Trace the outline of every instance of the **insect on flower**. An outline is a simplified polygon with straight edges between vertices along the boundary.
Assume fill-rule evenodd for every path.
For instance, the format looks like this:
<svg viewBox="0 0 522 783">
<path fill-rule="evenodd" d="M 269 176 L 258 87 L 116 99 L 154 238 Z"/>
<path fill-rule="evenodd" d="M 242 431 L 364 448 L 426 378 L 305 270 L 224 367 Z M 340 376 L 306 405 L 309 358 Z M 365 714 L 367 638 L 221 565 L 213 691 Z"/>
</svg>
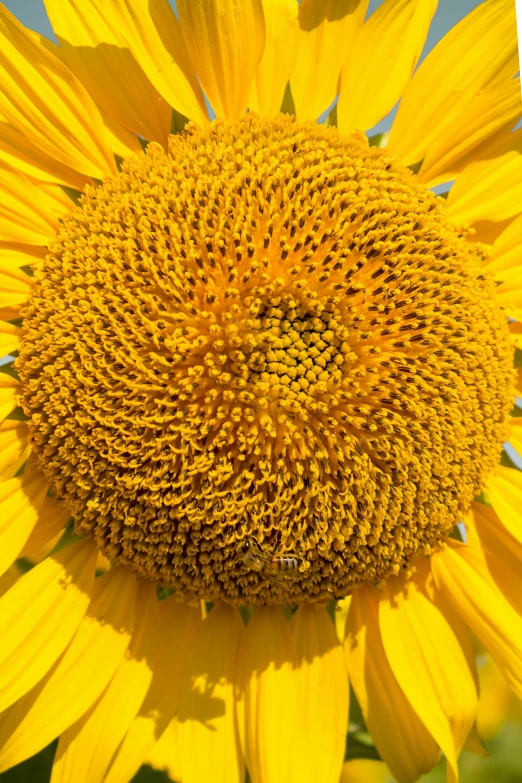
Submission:
<svg viewBox="0 0 522 783">
<path fill-rule="evenodd" d="M 267 552 L 263 552 L 261 546 L 255 537 L 251 536 L 246 539 L 241 545 L 241 554 L 244 565 L 251 570 L 259 572 L 270 581 L 286 590 L 290 589 L 285 581 L 294 579 L 301 573 L 300 568 L 304 562 L 303 558 L 294 553 L 290 552 L 278 555 L 278 554 Z"/>
</svg>

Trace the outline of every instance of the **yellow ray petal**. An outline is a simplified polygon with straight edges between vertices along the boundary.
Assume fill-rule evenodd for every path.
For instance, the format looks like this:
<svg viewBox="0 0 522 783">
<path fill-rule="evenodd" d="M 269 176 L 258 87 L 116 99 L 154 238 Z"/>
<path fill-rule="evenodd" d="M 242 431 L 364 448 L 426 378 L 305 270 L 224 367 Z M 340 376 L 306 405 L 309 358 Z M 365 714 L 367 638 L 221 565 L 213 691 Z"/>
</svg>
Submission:
<svg viewBox="0 0 522 783">
<path fill-rule="evenodd" d="M 64 61 L 86 88 L 97 104 L 124 126 L 147 139 L 165 144 L 170 128 L 171 109 L 150 82 L 128 48 L 121 34 L 122 19 L 114 4 L 93 0 L 45 0 L 46 10 L 60 45 Z"/>
<path fill-rule="evenodd" d="M 177 6 L 184 40 L 203 89 L 216 115 L 230 119 L 238 119 L 247 107 L 250 87 L 265 46 L 265 24 L 261 0 L 197 0 L 178 0 Z"/>
<path fill-rule="evenodd" d="M 144 764 L 145 763 L 157 770 L 165 772 L 174 781 L 182 781 L 179 753 L 179 736 L 178 723 L 175 717 L 169 724 L 164 733 L 147 754 Z"/>
<path fill-rule="evenodd" d="M 410 703 L 445 755 L 451 770 L 450 780 L 458 780 L 457 759 L 475 720 L 477 704 L 477 692 L 465 655 L 453 630 L 437 607 L 429 598 L 424 584 L 429 574 L 429 561 L 418 562 L 418 572 L 415 578 L 391 577 L 386 581 L 380 603 L 379 621 L 384 649 L 393 672 Z"/>
<path fill-rule="evenodd" d="M 368 759 L 355 759 L 344 763 L 341 777 L 339 783 L 386 783 L 388 776 L 386 765 L 381 762 Z"/>
<path fill-rule="evenodd" d="M 4 573 L 18 556 L 36 523 L 48 488 L 48 482 L 39 472 L 12 479 L 0 483 L 0 505 L 2 509 L 2 515 L 0 523 L 0 575 Z"/>
<path fill-rule="evenodd" d="M 338 94 L 340 73 L 356 32 L 363 23 L 368 6 L 368 0 L 301 0 L 299 7 L 299 16 L 300 36 L 297 60 L 290 79 L 291 88 L 296 110 L 296 120 L 317 119 L 332 103 Z"/>
<path fill-rule="evenodd" d="M 137 155 L 143 155 L 143 149 L 136 134 L 126 129 L 113 118 L 105 112 L 100 111 L 113 153 L 124 159 Z"/>
<path fill-rule="evenodd" d="M 9 268 L 18 268 L 22 266 L 29 266 L 33 267 L 41 265 L 48 251 L 46 247 L 35 245 L 19 244 L 7 242 L 0 242 L 0 270 L 6 270 Z"/>
<path fill-rule="evenodd" d="M 239 719 L 244 718 L 244 724 L 240 728 L 240 735 L 245 744 L 244 748 L 246 763 L 254 783 L 291 780 L 293 757 L 287 750 L 297 743 L 301 719 L 300 682 L 297 670 L 297 661 L 292 634 L 281 611 L 275 607 L 261 607 L 255 611 L 244 632 L 238 657 L 237 679 L 241 702 L 239 706 Z"/>
<path fill-rule="evenodd" d="M 128 648 L 108 686 L 93 707 L 61 735 L 57 749 L 51 777 L 51 783 L 103 783 L 112 756 L 142 704 L 152 679 L 152 670 L 160 648 L 164 642 L 157 603 L 155 584 L 142 581 L 138 588 L 135 624 L 131 641 Z"/>
<path fill-rule="evenodd" d="M 488 483 L 487 490 L 491 502 L 502 523 L 516 539 L 522 542 L 522 472 L 518 470 L 501 466 L 497 466 Z"/>
<path fill-rule="evenodd" d="M 81 717 L 101 695 L 114 674 L 128 646 L 133 627 L 136 598 L 136 579 L 123 568 L 115 568 L 95 580 L 92 601 L 76 633 L 62 657 L 37 686 L 0 717 L 0 772 L 35 754 Z"/>
<path fill-rule="evenodd" d="M 355 37 L 342 70 L 340 93 L 337 109 L 339 130 L 344 133 L 357 129 L 369 129 L 389 113 L 400 98 L 421 54 L 433 15 L 437 7 L 437 0 L 385 0 L 362 26 Z"/>
<path fill-rule="evenodd" d="M 494 159 L 480 161 L 470 164 L 457 178 L 449 193 L 446 205 L 447 212 L 454 222 L 474 226 L 480 232 L 492 224 L 499 225 L 499 235 L 503 231 L 502 221 L 510 220 L 522 212 L 522 149 L 519 142 L 515 148 Z"/>
<path fill-rule="evenodd" d="M 516 392 L 519 397 L 522 397 L 522 367 L 517 370 L 515 385 Z"/>
<path fill-rule="evenodd" d="M 113 759 L 104 783 L 119 783 L 123 780 L 131 780 L 138 770 L 152 748 L 166 730 L 172 717 L 178 710 L 181 669 L 185 658 L 191 650 L 193 637 L 201 622 L 201 615 L 199 610 L 182 603 L 177 603 L 173 598 L 159 602 L 159 608 L 162 627 L 162 642 L 158 650 L 159 654 L 154 666 L 152 682 L 145 700 Z"/>
<path fill-rule="evenodd" d="M 29 691 L 48 671 L 69 643 L 87 609 L 94 580 L 95 550 L 93 546 L 82 541 L 63 549 L 40 563 L 18 580 L 0 600 L 0 625 L 2 637 L 2 645 L 0 653 L 0 708 L 3 710 Z"/>
<path fill-rule="evenodd" d="M 352 598 L 352 596 L 348 596 L 337 602 L 335 614 L 335 625 L 339 641 L 343 644 L 345 639 L 346 631 L 346 622 L 350 607 Z"/>
<path fill-rule="evenodd" d="M 81 190 L 89 180 L 89 178 L 77 172 L 73 169 L 59 162 L 43 152 L 19 131 L 7 122 L 0 122 L 0 159 L 29 176 L 45 181 L 62 184 Z"/>
<path fill-rule="evenodd" d="M 462 162 L 469 162 L 470 154 L 486 140 L 504 128 L 511 129 L 522 114 L 522 104 L 520 78 L 504 82 L 480 93 L 447 125 L 443 128 L 429 148 L 418 176 L 420 181 L 433 185 L 454 179 L 462 170 Z"/>
<path fill-rule="evenodd" d="M 522 215 L 511 222 L 505 230 L 498 236 L 493 245 L 491 253 L 484 265 L 487 270 L 494 275 L 497 281 L 501 281 L 505 279 L 509 279 L 522 273 Z"/>
<path fill-rule="evenodd" d="M 512 78 L 518 70 L 518 58 L 515 7 L 513 0 L 490 0 L 483 2 L 447 33 L 421 64 L 406 89 L 393 124 L 388 142 L 388 151 L 408 165 L 423 159 L 432 144 L 459 113 L 463 111 L 477 93 L 503 78 Z"/>
<path fill-rule="evenodd" d="M 293 617 L 291 626 L 294 637 L 298 662 L 298 673 L 303 700 L 299 723 L 298 744 L 294 747 L 293 776 L 304 783 L 321 780 L 325 783 L 338 783 L 344 761 L 349 705 L 349 685 L 343 649 L 339 643 L 335 628 L 325 608 L 312 605 L 302 605 Z M 326 703 L 329 709 L 324 709 Z"/>
<path fill-rule="evenodd" d="M 47 245 L 50 239 L 55 238 L 59 225 L 57 218 L 45 194 L 40 192 L 25 175 L 0 161 L 0 190 L 2 197 L 0 204 L 0 240 L 11 242 L 17 242 L 36 245 Z"/>
<path fill-rule="evenodd" d="M 243 625 L 238 611 L 229 606 L 222 604 L 211 611 L 194 637 L 192 652 L 186 659 L 181 678 L 178 719 L 180 759 L 184 783 L 197 783 L 210 779 L 216 783 L 242 783 L 245 776 L 245 769 L 239 742 L 237 720 L 235 712 L 235 673 L 237 656 Z"/>
<path fill-rule="evenodd" d="M 200 126 L 209 120 L 202 92 L 197 80 L 178 21 L 167 0 L 115 0 L 122 19 L 120 32 L 132 53 L 155 88 L 172 107 Z"/>
<path fill-rule="evenodd" d="M 250 110 L 258 113 L 264 117 L 270 118 L 275 116 L 279 113 L 286 87 L 296 61 L 299 43 L 298 5 L 297 0 L 263 0 L 263 5 L 266 29 L 266 40 L 265 47 L 252 84 L 249 100 Z"/>
<path fill-rule="evenodd" d="M 522 584 L 521 575 L 522 553 L 522 542 L 512 534 L 502 523 L 494 509 L 481 503 L 474 502 L 466 518 L 468 539 L 471 546 L 482 550 L 486 566 L 494 582 L 507 599 L 521 615 L 522 612 Z"/>
<path fill-rule="evenodd" d="M 21 390 L 21 384 L 14 378 L 5 373 L 0 373 L 0 422 L 3 422 L 6 416 L 10 414 L 17 405 L 17 397 Z"/>
<path fill-rule="evenodd" d="M 509 330 L 513 338 L 513 343 L 514 341 L 515 346 L 522 350 L 522 321 L 517 323 L 513 323 L 509 324 Z M 1 334 L 0 339 L 1 341 Z"/>
<path fill-rule="evenodd" d="M 432 570 L 439 588 L 446 598 L 460 613 L 475 634 L 488 650 L 511 687 L 518 697 L 522 697 L 522 618 L 495 584 L 478 549 L 449 539 L 444 549 L 432 557 Z M 521 587 L 514 586 L 514 592 Z"/>
<path fill-rule="evenodd" d="M 385 653 L 379 628 L 378 615 L 379 594 L 373 587 L 362 587 L 353 595 L 347 622 L 347 635 L 345 643 L 345 651 L 350 679 L 363 713 L 366 724 L 380 754 L 396 779 L 402 783 L 412 783 L 422 774 L 430 770 L 438 762 L 439 750 L 435 742 L 417 716 L 395 678 Z"/>
<path fill-rule="evenodd" d="M 505 309 L 507 314 L 511 317 L 518 318 L 522 318 L 522 274 L 519 270 L 519 275 L 518 279 L 509 279 L 499 285 L 495 292 L 495 298 L 499 305 Z"/>
<path fill-rule="evenodd" d="M 27 301 L 31 293 L 34 283 L 33 279 L 20 269 L 15 267 L 5 269 L 0 263 L 0 307 L 13 307 L 21 304 Z"/>
<path fill-rule="evenodd" d="M 22 456 L 28 445 L 28 428 L 24 421 L 11 420 L 7 419 L 0 425 L 0 480 L 7 478 L 7 470 Z"/>
<path fill-rule="evenodd" d="M 74 201 L 70 198 L 62 187 L 53 183 L 44 182 L 40 182 L 32 177 L 28 177 L 35 187 L 37 192 L 37 198 L 44 196 L 46 200 L 56 217 L 60 220 L 71 211 L 75 205 Z"/>
<path fill-rule="evenodd" d="M 0 355 L 2 357 L 11 353 L 19 348 L 19 342 L 22 335 L 22 330 L 18 327 L 4 321 L 0 321 Z"/>
<path fill-rule="evenodd" d="M 41 507 L 37 522 L 29 536 L 19 556 L 24 557 L 30 555 L 38 550 L 50 541 L 63 529 L 72 516 L 63 503 L 54 497 L 46 496 Z"/>
<path fill-rule="evenodd" d="M 4 6 L 0 5 L 0 77 L 2 85 L 0 96 L 0 111 L 6 120 L 26 136 L 38 149 L 64 164 L 90 176 L 102 178 L 108 173 L 116 173 L 115 164 L 98 110 L 87 92 L 69 70 L 40 43 L 37 36 L 26 30 Z"/>
</svg>

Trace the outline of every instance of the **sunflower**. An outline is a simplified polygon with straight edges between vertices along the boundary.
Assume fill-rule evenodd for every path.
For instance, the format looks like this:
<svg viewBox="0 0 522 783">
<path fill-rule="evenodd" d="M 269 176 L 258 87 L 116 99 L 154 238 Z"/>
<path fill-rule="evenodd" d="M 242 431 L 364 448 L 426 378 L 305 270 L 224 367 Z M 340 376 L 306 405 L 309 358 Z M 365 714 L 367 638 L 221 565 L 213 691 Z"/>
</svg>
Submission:
<svg viewBox="0 0 522 783">
<path fill-rule="evenodd" d="M 507 441 L 522 455 L 522 417 L 514 401 L 522 392 L 522 129 L 512 131 L 522 113 L 514 0 L 486 0 L 454 27 L 417 68 L 437 0 L 386 0 L 366 19 L 368 0 L 180 0 L 176 17 L 166 0 L 44 0 L 59 46 L 26 29 L 0 4 L 0 346 L 8 358 L 0 376 L 0 567 L 9 574 L 0 599 L 0 772 L 58 740 L 52 783 L 127 783 L 166 732 L 175 732 L 182 783 L 253 781 L 339 783 L 345 757 L 351 683 L 362 725 L 398 782 L 409 783 L 446 757 L 449 782 L 458 780 L 458 756 L 464 746 L 482 752 L 476 724 L 478 692 L 472 633 L 487 649 L 516 695 L 522 696 L 522 475 L 502 447 Z M 371 130 L 400 101 L 390 132 L 371 136 Z M 12 585 L 13 562 L 26 565 Z"/>
</svg>

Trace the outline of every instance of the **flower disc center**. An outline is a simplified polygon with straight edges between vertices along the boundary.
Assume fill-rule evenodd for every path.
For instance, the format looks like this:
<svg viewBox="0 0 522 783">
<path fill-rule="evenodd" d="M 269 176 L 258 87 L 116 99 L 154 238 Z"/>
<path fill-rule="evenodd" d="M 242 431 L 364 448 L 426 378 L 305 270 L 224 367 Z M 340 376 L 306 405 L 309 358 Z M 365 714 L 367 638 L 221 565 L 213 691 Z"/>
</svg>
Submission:
<svg viewBox="0 0 522 783">
<path fill-rule="evenodd" d="M 410 173 L 357 135 L 347 138 L 312 123 L 296 125 L 288 116 L 266 121 L 249 114 L 239 122 L 220 122 L 170 138 L 168 152 L 151 143 L 144 157 L 125 163 L 120 175 L 87 190 L 80 206 L 72 210 L 48 255 L 24 315 L 24 340 L 17 365 L 24 384 L 24 402 L 38 463 L 75 518 L 77 531 L 92 535 L 103 553 L 146 577 L 188 593 L 240 603 L 299 602 L 344 595 L 363 582 L 375 583 L 406 566 L 415 555 L 426 554 L 452 529 L 497 462 L 511 405 L 512 356 L 504 314 L 494 302 L 494 284 L 481 273 L 478 255 L 445 217 L 443 202 L 421 186 Z"/>
</svg>

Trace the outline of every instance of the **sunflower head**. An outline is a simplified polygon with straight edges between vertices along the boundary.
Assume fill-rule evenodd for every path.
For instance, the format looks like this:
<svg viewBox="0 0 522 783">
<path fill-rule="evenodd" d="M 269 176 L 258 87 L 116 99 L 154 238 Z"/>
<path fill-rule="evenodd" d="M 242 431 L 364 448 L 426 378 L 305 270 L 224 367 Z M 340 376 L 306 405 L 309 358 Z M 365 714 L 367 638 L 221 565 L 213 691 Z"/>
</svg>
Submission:
<svg viewBox="0 0 522 783">
<path fill-rule="evenodd" d="M 182 592 L 239 603 L 322 601 L 349 593 L 360 583 L 376 584 L 408 565 L 413 556 L 430 553 L 466 511 L 498 459 L 512 398 L 512 350 L 505 320 L 494 298 L 494 282 L 481 271 L 481 257 L 444 215 L 444 202 L 416 182 L 415 176 L 357 133 L 347 136 L 284 115 L 267 121 L 251 114 L 238 121 L 217 121 L 203 130 L 192 127 L 169 139 L 168 150 L 152 142 L 143 158 L 124 164 L 120 174 L 87 189 L 79 207 L 70 212 L 48 254 L 24 314 L 24 338 L 17 364 L 23 383 L 23 402 L 37 463 L 76 521 L 77 532 L 92 535 L 108 559 Z M 258 541 L 258 558 L 245 557 L 245 541 Z"/>
</svg>

